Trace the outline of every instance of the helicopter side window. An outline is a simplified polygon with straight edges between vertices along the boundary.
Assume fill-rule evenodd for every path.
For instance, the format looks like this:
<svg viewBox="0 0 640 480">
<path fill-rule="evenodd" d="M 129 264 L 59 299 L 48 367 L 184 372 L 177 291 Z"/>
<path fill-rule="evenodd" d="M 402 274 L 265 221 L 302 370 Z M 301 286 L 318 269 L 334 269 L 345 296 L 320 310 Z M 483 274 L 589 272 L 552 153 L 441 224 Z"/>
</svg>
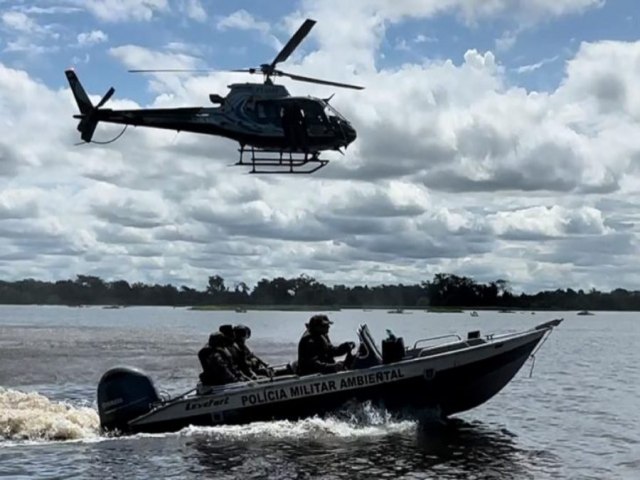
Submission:
<svg viewBox="0 0 640 480">
<path fill-rule="evenodd" d="M 275 101 L 264 100 L 256 102 L 256 118 L 259 123 L 268 124 L 280 124 L 280 105 Z"/>
</svg>

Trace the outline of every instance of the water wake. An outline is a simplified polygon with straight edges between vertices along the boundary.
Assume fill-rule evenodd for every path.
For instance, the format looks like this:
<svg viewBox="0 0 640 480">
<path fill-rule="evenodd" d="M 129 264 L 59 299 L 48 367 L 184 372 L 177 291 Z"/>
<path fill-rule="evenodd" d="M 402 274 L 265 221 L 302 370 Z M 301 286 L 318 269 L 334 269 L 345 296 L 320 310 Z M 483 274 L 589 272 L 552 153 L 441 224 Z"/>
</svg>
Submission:
<svg viewBox="0 0 640 480">
<path fill-rule="evenodd" d="M 17 441 L 37 441 L 94 439 L 99 437 L 99 420 L 97 412 L 93 408 L 74 406 L 65 402 L 55 402 L 38 393 L 27 393 L 0 387 L 0 440 Z"/>
<path fill-rule="evenodd" d="M 199 435 L 207 436 L 217 440 L 282 439 L 319 439 L 339 438 L 343 439 L 382 436 L 397 433 L 402 433 L 413 431 L 417 428 L 417 422 L 413 420 L 396 420 L 386 411 L 367 403 L 347 408 L 332 416 L 324 417 L 315 417 L 294 421 L 285 421 L 256 422 L 246 425 L 233 425 L 210 427 L 189 427 L 181 431 L 180 435 L 190 436 Z"/>
<path fill-rule="evenodd" d="M 259 422 L 243 425 L 226 425 L 211 427 L 188 427 L 176 433 L 158 434 L 139 434 L 128 438 L 134 438 L 176 436 L 204 436 L 218 440 L 281 439 L 320 439 L 341 438 L 345 439 L 380 436 L 411 431 L 417 429 L 417 421 L 395 419 L 386 411 L 366 403 L 351 405 L 329 417 L 315 417 L 294 421 L 279 421 Z M 0 387 L 0 441 L 17 442 L 78 441 L 101 441 L 115 438 L 100 434 L 98 413 L 92 408 L 74 405 L 64 402 L 53 401 L 38 393 L 27 393 Z"/>
</svg>

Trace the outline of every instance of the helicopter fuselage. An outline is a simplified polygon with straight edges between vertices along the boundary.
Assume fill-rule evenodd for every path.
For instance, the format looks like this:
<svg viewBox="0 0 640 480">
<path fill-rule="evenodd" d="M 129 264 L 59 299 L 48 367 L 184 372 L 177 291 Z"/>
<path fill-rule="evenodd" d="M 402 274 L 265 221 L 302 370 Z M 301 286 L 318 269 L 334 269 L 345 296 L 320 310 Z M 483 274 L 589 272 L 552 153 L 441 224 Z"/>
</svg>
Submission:
<svg viewBox="0 0 640 480">
<path fill-rule="evenodd" d="M 104 122 L 191 132 L 225 137 L 240 143 L 240 157 L 236 165 L 250 165 L 252 173 L 314 173 L 330 161 L 319 157 L 321 152 L 327 150 L 340 150 L 356 140 L 356 132 L 349 122 L 329 104 L 329 99 L 291 96 L 284 86 L 272 83 L 275 77 L 284 77 L 297 81 L 362 91 L 362 86 L 294 74 L 279 69 L 277 65 L 286 61 L 315 25 L 316 20 L 306 19 L 270 62 L 255 68 L 236 69 L 231 71 L 263 75 L 264 83 L 237 83 L 229 85 L 230 91 L 226 98 L 216 94 L 208 96 L 215 107 L 164 108 L 120 110 L 102 108 L 115 92 L 112 86 L 94 106 L 73 69 L 65 70 L 66 75 L 80 112 L 75 118 L 80 120 L 77 127 L 83 141 L 90 144 L 99 122 Z M 165 69 L 133 69 L 131 73 L 204 73 L 209 70 L 163 68 Z M 246 162 L 244 154 L 251 156 Z"/>
<path fill-rule="evenodd" d="M 248 146 L 257 148 L 286 150 L 292 148 L 314 152 L 345 147 L 355 140 L 356 132 L 349 122 L 330 106 L 327 100 L 313 97 L 291 97 L 283 85 L 245 83 L 229 85 L 231 92 L 225 97 L 210 95 L 211 100 L 218 106 L 210 107 L 195 107 L 116 110 L 102 108 L 75 116 L 81 120 L 90 116 L 93 122 L 103 122 L 191 132 L 225 137 L 238 142 L 243 147 Z M 292 146 L 292 135 L 296 129 L 302 130 L 303 139 Z M 299 120 L 292 126 L 287 124 L 292 117 Z M 282 112 L 294 110 L 293 116 Z"/>
</svg>

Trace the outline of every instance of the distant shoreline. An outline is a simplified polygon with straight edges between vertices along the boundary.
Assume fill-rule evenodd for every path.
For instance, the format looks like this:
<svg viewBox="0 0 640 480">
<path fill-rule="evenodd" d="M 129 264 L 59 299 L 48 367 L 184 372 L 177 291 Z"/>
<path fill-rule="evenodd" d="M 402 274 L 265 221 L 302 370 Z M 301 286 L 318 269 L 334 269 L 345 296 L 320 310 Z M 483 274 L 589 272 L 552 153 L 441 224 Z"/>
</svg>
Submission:
<svg viewBox="0 0 640 480">
<path fill-rule="evenodd" d="M 419 312 L 430 313 L 457 313 L 490 312 L 504 314 L 509 314 L 529 312 L 574 312 L 578 315 L 591 315 L 595 312 L 640 312 L 640 310 L 624 309 L 581 309 L 556 307 L 546 308 L 519 308 L 507 309 L 498 306 L 494 307 L 483 306 L 479 307 L 419 307 L 415 306 L 401 307 L 392 305 L 382 306 L 334 306 L 312 305 L 186 305 L 127 304 L 80 304 L 76 305 L 66 304 L 46 304 L 2 303 L 0 306 L 56 306 L 72 308 L 83 308 L 120 309 L 139 307 L 181 308 L 191 311 L 219 311 L 243 313 L 250 311 L 350 311 L 386 311 L 390 314 L 398 314 Z"/>
<path fill-rule="evenodd" d="M 468 310 L 529 311 L 557 310 L 562 311 L 640 311 L 640 292 L 618 288 L 608 292 L 601 292 L 593 288 L 586 292 L 569 288 L 543 291 L 532 294 L 513 294 L 507 280 L 500 279 L 489 283 L 479 283 L 470 278 L 453 274 L 437 273 L 432 280 L 408 285 L 401 284 L 363 285 L 348 286 L 341 284 L 328 286 L 304 274 L 294 278 L 277 277 L 272 279 L 262 278 L 253 288 L 242 282 L 235 282 L 231 288 L 220 275 L 211 275 L 203 291 L 183 285 L 130 283 L 124 280 L 106 281 L 97 276 L 79 275 L 73 280 L 44 281 L 29 279 L 8 282 L 0 280 L 0 304 L 33 305 L 63 305 L 76 306 L 93 305 L 116 309 L 129 306 L 162 306 L 189 308 L 195 311 L 234 310 L 238 312 L 249 310 L 310 311 L 317 310 L 334 311 L 344 309 L 360 309 L 364 310 L 385 309 L 390 313 L 409 313 L 413 311 L 440 312 L 460 312 Z"/>
</svg>

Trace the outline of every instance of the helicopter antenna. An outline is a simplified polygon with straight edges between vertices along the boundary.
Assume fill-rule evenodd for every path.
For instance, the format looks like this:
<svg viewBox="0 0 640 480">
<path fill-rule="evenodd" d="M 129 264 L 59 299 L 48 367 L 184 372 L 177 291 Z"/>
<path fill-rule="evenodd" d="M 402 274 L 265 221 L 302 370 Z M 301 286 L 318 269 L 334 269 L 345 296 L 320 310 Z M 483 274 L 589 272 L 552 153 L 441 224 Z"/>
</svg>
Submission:
<svg viewBox="0 0 640 480">
<path fill-rule="evenodd" d="M 275 68 L 278 64 L 287 60 L 308 34 L 317 21 L 307 18 L 276 56 L 271 63 L 265 63 L 257 67 L 229 70 L 232 72 L 240 72 L 254 74 L 259 73 L 263 75 L 265 84 L 272 84 L 272 77 L 286 77 L 293 80 L 359 90 L 361 90 L 365 87 L 355 85 L 331 81 L 289 73 Z M 183 73 L 187 72 L 196 73 L 208 73 L 215 70 L 201 69 L 137 69 L 128 71 L 131 73 Z"/>
</svg>

